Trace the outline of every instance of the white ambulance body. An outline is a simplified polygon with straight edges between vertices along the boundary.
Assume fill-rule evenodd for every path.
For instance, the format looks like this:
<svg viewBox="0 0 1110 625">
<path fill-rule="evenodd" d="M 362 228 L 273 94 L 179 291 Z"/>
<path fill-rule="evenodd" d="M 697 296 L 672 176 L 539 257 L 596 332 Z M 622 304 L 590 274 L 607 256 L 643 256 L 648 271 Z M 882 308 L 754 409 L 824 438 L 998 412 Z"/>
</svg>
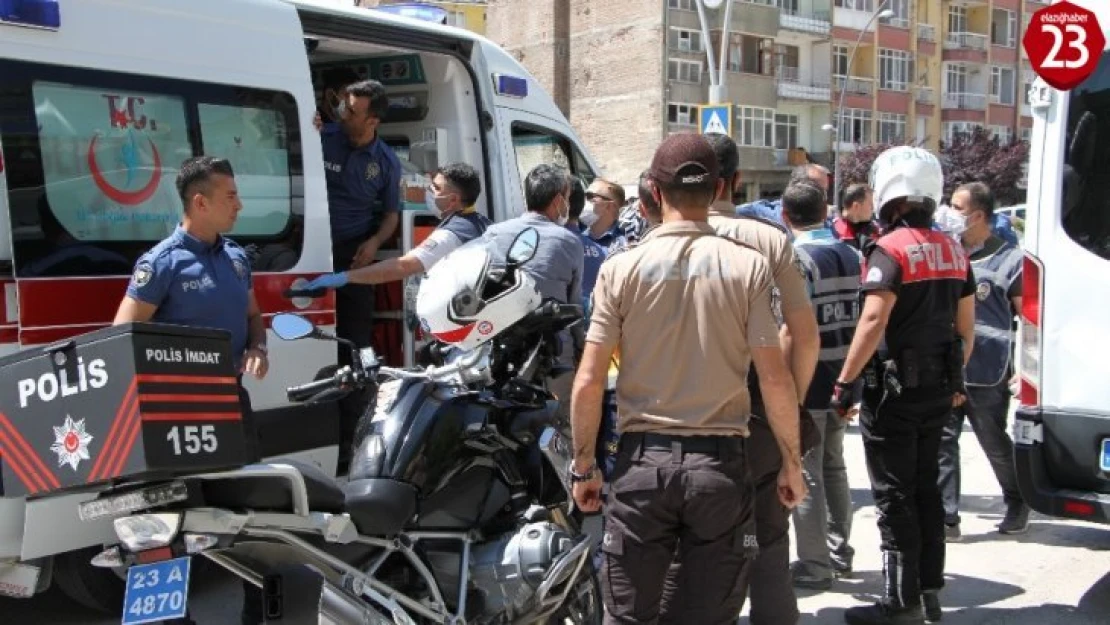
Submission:
<svg viewBox="0 0 1110 625">
<path fill-rule="evenodd" d="M 1014 423 L 1016 467 L 1023 496 L 1034 509 L 1047 515 L 1110 523 L 1110 299 L 1110 147 L 1110 44 L 1104 49 L 1088 52 L 1098 58 L 1098 68 L 1083 84 L 1069 92 L 1056 91 L 1038 79 L 1029 94 L 1033 120 L 1024 247 L 1023 302 L 1018 359 L 1020 376 L 1020 403 Z M 1103 0 L 1072 0 L 1097 14 L 1104 36 L 1110 42 L 1110 4 Z M 1075 49 L 1060 52 L 1062 58 L 1077 58 Z M 1064 43 L 1076 39 L 1069 34 Z"/>
<path fill-rule="evenodd" d="M 0 25 L 0 355 L 50 343 L 109 325 L 138 256 L 172 231 L 182 211 L 174 184 L 178 164 L 200 153 L 230 158 L 245 206 L 231 237 L 253 251 L 254 288 L 267 320 L 280 311 L 301 312 L 324 328 L 334 324 L 335 297 L 291 302 L 280 295 L 293 284 L 332 270 L 327 196 L 320 138 L 312 123 L 322 93 L 321 70 L 342 65 L 385 84 L 392 108 L 378 132 L 405 165 L 403 223 L 395 244 L 379 253 L 380 258 L 401 254 L 429 233 L 437 219 L 422 207 L 428 172 L 450 162 L 465 161 L 481 170 L 483 190 L 477 207 L 496 222 L 524 212 L 522 175 L 541 161 L 562 164 L 589 182 L 594 168 L 583 146 L 551 98 L 517 61 L 489 40 L 464 30 L 330 2 L 299 0 L 1 0 Z M 34 499 L 0 498 L 0 588 L 19 588 L 31 574 L 5 566 L 61 553 L 54 568 L 67 567 L 67 592 L 94 604 L 98 580 L 84 579 L 88 551 L 69 552 L 112 540 L 110 520 L 100 525 L 79 522 L 75 505 L 89 494 Z M 263 435 L 265 457 L 298 454 L 333 472 L 338 439 L 338 420 L 288 405 L 284 388 L 307 381 L 336 360 L 336 345 L 320 341 L 282 342 L 270 333 L 270 373 L 264 382 L 247 381 Z M 402 284 L 379 287 L 376 344 L 391 365 L 410 363 L 413 337 L 407 323 Z"/>
</svg>

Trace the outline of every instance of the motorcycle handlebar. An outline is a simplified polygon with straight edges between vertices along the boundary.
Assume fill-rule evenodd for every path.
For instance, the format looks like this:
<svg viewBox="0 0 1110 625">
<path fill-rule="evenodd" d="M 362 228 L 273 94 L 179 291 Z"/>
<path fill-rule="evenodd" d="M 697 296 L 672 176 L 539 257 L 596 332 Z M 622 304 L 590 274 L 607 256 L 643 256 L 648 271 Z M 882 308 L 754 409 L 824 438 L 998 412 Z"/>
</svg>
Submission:
<svg viewBox="0 0 1110 625">
<path fill-rule="evenodd" d="M 321 392 L 337 386 L 339 381 L 335 377 L 318 380 L 300 385 L 287 388 L 287 397 L 292 402 L 301 402 L 307 400 Z"/>
</svg>

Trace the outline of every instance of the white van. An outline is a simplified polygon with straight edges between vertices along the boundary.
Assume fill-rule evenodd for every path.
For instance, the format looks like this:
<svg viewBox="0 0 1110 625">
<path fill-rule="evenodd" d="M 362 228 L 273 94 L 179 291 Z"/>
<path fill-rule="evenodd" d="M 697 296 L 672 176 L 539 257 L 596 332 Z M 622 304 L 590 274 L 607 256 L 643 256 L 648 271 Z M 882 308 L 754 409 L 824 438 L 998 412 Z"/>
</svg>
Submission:
<svg viewBox="0 0 1110 625">
<path fill-rule="evenodd" d="M 1029 93 L 1034 119 L 1024 243 L 1025 253 L 1019 358 L 1020 404 L 1015 416 L 1015 460 L 1022 494 L 1034 510 L 1047 515 L 1107 523 L 1110 518 L 1110 323 L 1110 149 L 1110 47 L 1091 54 L 1100 56 L 1098 68 L 1086 82 L 1070 92 L 1056 91 L 1038 79 Z M 1103 0 L 1072 0 L 1096 13 L 1106 39 L 1110 42 L 1110 4 Z"/>
<path fill-rule="evenodd" d="M 590 181 L 594 169 L 583 146 L 551 98 L 515 59 L 490 41 L 463 30 L 329 2 L 301 0 L 0 0 L 0 25 L 0 327 L 0 356 L 109 325 L 137 257 L 172 230 L 182 209 L 173 184 L 179 162 L 200 152 L 231 159 L 245 205 L 232 237 L 254 251 L 254 288 L 267 319 L 282 311 L 302 312 L 324 327 L 334 324 L 334 298 L 291 302 L 280 295 L 296 281 L 331 271 L 329 224 L 321 143 L 313 125 L 324 69 L 342 66 L 385 84 L 392 106 L 378 133 L 401 157 L 407 172 L 401 233 L 380 258 L 405 252 L 437 222 L 423 207 L 425 173 L 449 162 L 464 161 L 481 169 L 484 189 L 477 206 L 496 222 L 523 212 L 522 175 L 541 161 L 561 164 Z M 0 593 L 24 594 L 45 586 L 34 564 L 54 554 L 54 578 L 69 595 L 88 605 L 118 611 L 121 590 L 88 567 L 89 547 L 114 540 L 109 520 L 100 526 L 78 521 L 75 504 L 91 494 L 29 499 L 0 497 Z M 271 371 L 264 383 L 248 382 L 262 432 L 264 457 L 301 453 L 328 471 L 334 469 L 339 423 L 335 416 L 287 405 L 285 387 L 307 381 L 337 358 L 335 345 L 318 341 L 284 342 L 271 338 Z M 401 284 L 380 286 L 376 343 L 390 365 L 410 363 L 412 343 Z"/>
</svg>

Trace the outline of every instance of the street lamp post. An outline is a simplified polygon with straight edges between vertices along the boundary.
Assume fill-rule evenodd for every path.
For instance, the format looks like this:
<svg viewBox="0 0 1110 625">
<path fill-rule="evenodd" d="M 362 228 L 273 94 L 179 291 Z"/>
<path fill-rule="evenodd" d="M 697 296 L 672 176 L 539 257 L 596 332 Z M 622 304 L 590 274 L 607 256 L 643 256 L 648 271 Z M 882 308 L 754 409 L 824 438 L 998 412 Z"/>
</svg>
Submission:
<svg viewBox="0 0 1110 625">
<path fill-rule="evenodd" d="M 841 174 L 839 164 L 839 150 L 841 134 L 843 130 L 843 115 L 844 99 L 853 62 L 863 38 L 873 22 L 877 19 L 888 19 L 895 15 L 893 10 L 885 8 L 890 0 L 883 1 L 861 31 L 853 47 L 849 56 L 844 78 L 844 83 L 840 88 L 840 93 L 835 122 L 831 129 L 835 131 L 834 144 L 834 176 L 833 201 L 839 208 L 840 200 L 840 192 Z"/>
<path fill-rule="evenodd" d="M 736 0 L 699 0 L 695 0 L 704 44 L 706 50 L 710 82 L 708 97 L 708 104 L 718 104 L 724 101 L 726 79 L 725 74 L 728 45 L 728 38 L 732 7 Z M 720 8 L 722 1 L 726 2 L 723 18 L 719 64 L 716 60 L 710 38 L 708 24 L 705 13 L 706 8 L 713 10 Z"/>
</svg>

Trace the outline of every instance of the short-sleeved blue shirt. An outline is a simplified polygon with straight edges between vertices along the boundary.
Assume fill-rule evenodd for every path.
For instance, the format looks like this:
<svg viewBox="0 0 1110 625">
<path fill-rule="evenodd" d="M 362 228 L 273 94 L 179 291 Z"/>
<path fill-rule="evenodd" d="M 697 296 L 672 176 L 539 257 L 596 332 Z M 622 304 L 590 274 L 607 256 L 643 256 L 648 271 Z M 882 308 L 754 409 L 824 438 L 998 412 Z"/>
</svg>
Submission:
<svg viewBox="0 0 1110 625">
<path fill-rule="evenodd" d="M 399 159 L 388 145 L 378 137 L 362 148 L 352 146 L 346 134 L 337 126 L 329 128 L 325 126 L 321 133 L 332 235 L 333 241 L 347 241 L 367 238 L 375 232 L 383 214 L 400 211 L 400 180 L 402 171 Z"/>
<path fill-rule="evenodd" d="M 236 369 L 247 346 L 248 337 L 248 295 L 252 287 L 251 267 L 245 250 L 231 240 L 222 237 L 214 244 L 208 244 L 187 233 L 180 225 L 174 232 L 137 260 L 127 291 L 129 297 L 156 306 L 153 321 L 193 327 L 215 328 L 230 331 L 232 356 Z"/>
</svg>

